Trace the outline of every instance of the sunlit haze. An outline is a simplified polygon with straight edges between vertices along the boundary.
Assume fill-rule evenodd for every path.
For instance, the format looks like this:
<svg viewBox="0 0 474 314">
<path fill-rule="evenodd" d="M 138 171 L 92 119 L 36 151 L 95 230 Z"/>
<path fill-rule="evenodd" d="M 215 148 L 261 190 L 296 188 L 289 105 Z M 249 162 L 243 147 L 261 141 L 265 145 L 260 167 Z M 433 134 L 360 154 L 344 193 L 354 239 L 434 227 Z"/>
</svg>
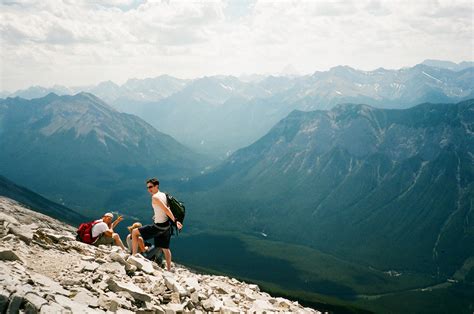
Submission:
<svg viewBox="0 0 474 314">
<path fill-rule="evenodd" d="M 68 86 L 92 85 L 102 81 L 111 80 L 120 84 L 131 78 L 144 78 L 167 74 L 182 78 L 221 74 L 237 75 L 259 73 L 264 74 L 306 74 L 340 65 L 348 65 L 357 69 L 372 70 L 379 67 L 396 68 L 415 65 L 426 59 L 439 59 L 457 62 L 473 60 L 473 1 L 468 1 L 330 1 L 172 1 L 114 0 L 103 1 L 85 0 L 76 1 L 68 0 L 15 1 L 5 0 L 1 2 L 0 32 L 1 36 L 0 90 L 12 91 L 34 85 L 50 86 L 57 84 Z"/>
</svg>

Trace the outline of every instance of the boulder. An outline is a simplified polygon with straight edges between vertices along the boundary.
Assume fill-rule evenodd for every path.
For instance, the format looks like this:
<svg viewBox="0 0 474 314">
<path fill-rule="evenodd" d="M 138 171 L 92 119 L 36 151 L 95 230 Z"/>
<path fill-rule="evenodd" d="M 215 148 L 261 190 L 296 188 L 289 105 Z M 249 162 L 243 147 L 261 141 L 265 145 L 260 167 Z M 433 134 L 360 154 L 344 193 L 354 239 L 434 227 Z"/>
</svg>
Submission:
<svg viewBox="0 0 474 314">
<path fill-rule="evenodd" d="M 58 303 L 52 302 L 42 306 L 40 312 L 42 314 L 49 314 L 66 313 L 67 311 L 61 306 Z"/>
<path fill-rule="evenodd" d="M 200 291 L 201 290 L 201 286 L 200 286 L 198 281 L 197 278 L 191 277 L 189 277 L 184 280 L 184 283 L 186 287 L 187 292 L 190 294 L 196 291 Z"/>
<path fill-rule="evenodd" d="M 215 297 L 216 296 L 211 295 L 211 297 L 203 301 L 202 302 L 202 307 L 207 311 L 220 311 L 221 307 L 223 306 L 223 302 Z"/>
<path fill-rule="evenodd" d="M 108 311 L 115 312 L 116 312 L 119 307 L 119 302 L 116 300 L 106 295 L 100 295 L 99 299 L 97 301 L 98 305 L 102 308 Z"/>
<path fill-rule="evenodd" d="M 266 311 L 270 311 L 274 309 L 271 303 L 266 300 L 262 300 L 258 299 L 259 300 L 255 300 L 252 304 L 252 306 L 249 310 L 249 312 L 258 312 L 258 313 Z"/>
<path fill-rule="evenodd" d="M 117 262 L 115 262 L 109 263 L 107 262 L 103 264 L 98 268 L 98 271 L 103 272 L 115 274 L 121 276 L 126 274 L 126 272 L 124 266 Z"/>
<path fill-rule="evenodd" d="M 9 249 L 0 249 L 0 260 L 3 261 L 22 261 L 14 251 Z"/>
<path fill-rule="evenodd" d="M 8 222 L 9 223 L 15 225 L 20 225 L 19 221 L 15 218 L 14 217 L 1 212 L 0 213 L 0 221 Z"/>
<path fill-rule="evenodd" d="M 81 260 L 89 262 L 95 261 L 95 257 L 93 256 L 83 256 L 81 259 Z"/>
<path fill-rule="evenodd" d="M 154 270 L 152 262 L 146 259 L 142 256 L 138 254 L 134 256 L 130 256 L 126 261 L 130 264 L 136 266 L 138 269 L 143 271 L 148 274 L 153 274 Z"/>
<path fill-rule="evenodd" d="M 38 226 L 33 223 L 29 225 L 21 225 L 15 226 L 12 228 L 10 228 L 10 232 L 15 235 L 17 236 L 23 241 L 28 244 L 30 244 L 33 239 L 33 235 Z"/>
<path fill-rule="evenodd" d="M 234 307 L 226 306 L 225 305 L 221 307 L 220 312 L 222 314 L 237 314 L 241 312 L 241 311 L 238 307 Z"/>
<path fill-rule="evenodd" d="M 114 292 L 123 291 L 130 293 L 135 299 L 147 302 L 152 300 L 151 299 L 150 295 L 146 294 L 142 289 L 135 285 L 131 283 L 127 283 L 118 281 L 113 279 L 114 278 L 109 278 L 107 281 L 108 287 L 110 290 Z"/>
<path fill-rule="evenodd" d="M 208 284 L 210 285 L 208 286 L 212 287 L 215 292 L 219 294 L 228 294 L 232 293 L 233 289 L 233 287 L 223 281 L 220 281 L 216 280 Z"/>
<path fill-rule="evenodd" d="M 181 304 L 180 295 L 178 292 L 175 292 L 171 293 L 171 299 L 170 303 L 172 303 Z"/>
<path fill-rule="evenodd" d="M 259 285 L 251 284 L 247 286 L 249 287 L 249 288 L 257 292 L 260 292 L 260 288 L 257 286 Z"/>
<path fill-rule="evenodd" d="M 40 274 L 35 273 L 31 273 L 30 275 L 31 279 L 35 284 L 39 284 L 40 285 L 46 290 L 52 292 L 52 294 L 61 294 L 67 296 L 69 295 L 69 291 L 64 289 L 60 284 L 48 277 Z"/>
<path fill-rule="evenodd" d="M 170 304 L 162 305 L 161 306 L 161 307 L 164 311 L 167 314 L 171 314 L 180 313 L 184 312 L 184 305 L 180 304 L 172 303 L 168 303 Z"/>
<path fill-rule="evenodd" d="M 61 280 L 61 284 L 64 286 L 77 286 L 81 285 L 81 278 L 66 278 Z"/>
<path fill-rule="evenodd" d="M 94 311 L 93 309 L 88 307 L 88 306 L 78 302 L 72 300 L 67 297 L 60 295 L 55 295 L 54 297 L 57 304 L 66 309 L 76 312 L 89 313 Z"/>
<path fill-rule="evenodd" d="M 232 298 L 228 296 L 224 296 L 222 299 L 225 306 L 232 308 L 234 307 L 238 307 L 238 305 L 234 302 Z"/>
<path fill-rule="evenodd" d="M 91 293 L 84 289 L 76 294 L 72 299 L 77 302 L 87 305 L 93 308 L 97 308 L 99 306 L 97 297 L 96 297 Z"/>
<path fill-rule="evenodd" d="M 270 300 L 270 303 L 274 303 L 273 304 L 278 310 L 282 310 L 287 311 L 291 308 L 292 304 L 291 302 L 283 298 L 279 297 Z"/>
<path fill-rule="evenodd" d="M 17 241 L 17 237 L 16 236 L 12 234 L 9 234 L 1 238 L 1 241 L 4 242 L 12 241 L 12 239 L 14 243 L 15 242 Z"/>
<path fill-rule="evenodd" d="M 180 296 L 185 296 L 189 294 L 187 290 L 183 287 L 173 278 L 169 276 L 164 276 L 164 280 L 167 287 L 171 290 L 180 294 Z"/>
<path fill-rule="evenodd" d="M 82 272 L 93 272 L 98 269 L 100 265 L 98 263 L 94 262 L 84 262 L 79 266 Z"/>
</svg>

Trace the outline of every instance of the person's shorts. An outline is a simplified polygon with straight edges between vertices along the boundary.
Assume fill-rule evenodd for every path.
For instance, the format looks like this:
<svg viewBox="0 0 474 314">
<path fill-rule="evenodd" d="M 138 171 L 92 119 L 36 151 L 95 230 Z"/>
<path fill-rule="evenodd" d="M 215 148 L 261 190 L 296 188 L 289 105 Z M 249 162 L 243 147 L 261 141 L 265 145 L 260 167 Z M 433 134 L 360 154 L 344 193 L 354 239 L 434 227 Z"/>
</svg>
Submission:
<svg viewBox="0 0 474 314">
<path fill-rule="evenodd" d="M 163 248 L 168 249 L 170 244 L 171 232 L 171 228 L 169 222 L 163 223 L 158 223 L 151 225 L 147 225 L 143 226 L 138 229 L 144 241 L 153 238 L 155 247 Z"/>
<path fill-rule="evenodd" d="M 102 233 L 93 244 L 94 245 L 96 246 L 101 245 L 111 245 L 115 244 L 114 238 L 106 236 L 105 233 Z"/>
</svg>

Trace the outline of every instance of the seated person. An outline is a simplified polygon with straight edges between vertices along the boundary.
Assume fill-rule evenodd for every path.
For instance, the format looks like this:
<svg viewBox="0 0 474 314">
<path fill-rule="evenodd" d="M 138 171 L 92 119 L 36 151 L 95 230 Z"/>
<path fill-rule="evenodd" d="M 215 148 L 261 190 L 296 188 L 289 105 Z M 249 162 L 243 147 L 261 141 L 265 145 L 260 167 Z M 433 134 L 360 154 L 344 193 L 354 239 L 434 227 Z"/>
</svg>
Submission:
<svg viewBox="0 0 474 314">
<path fill-rule="evenodd" d="M 127 235 L 126 241 L 130 254 L 132 251 L 132 232 L 134 229 L 142 227 L 142 224 L 139 222 L 135 222 L 133 225 L 128 227 L 128 229 L 130 233 L 131 234 Z M 139 237 L 138 241 L 138 247 L 139 253 L 142 253 L 147 251 L 148 250 L 148 246 L 146 246 L 142 237 Z"/>
<path fill-rule="evenodd" d="M 126 250 L 120 238 L 119 234 L 114 232 L 113 230 L 118 223 L 124 219 L 120 216 L 112 223 L 113 217 L 113 213 L 107 213 L 103 215 L 102 219 L 97 220 L 92 228 L 92 237 L 97 239 L 92 244 L 96 246 L 101 245 L 112 245 L 114 244 L 120 247 L 124 250 Z"/>
</svg>

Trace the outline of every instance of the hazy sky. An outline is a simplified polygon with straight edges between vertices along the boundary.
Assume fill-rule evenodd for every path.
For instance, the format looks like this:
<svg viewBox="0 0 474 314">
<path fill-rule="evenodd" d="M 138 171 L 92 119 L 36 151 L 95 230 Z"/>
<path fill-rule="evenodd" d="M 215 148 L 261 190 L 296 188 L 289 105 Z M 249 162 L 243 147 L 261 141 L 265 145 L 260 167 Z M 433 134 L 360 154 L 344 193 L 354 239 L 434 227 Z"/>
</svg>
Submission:
<svg viewBox="0 0 474 314">
<path fill-rule="evenodd" d="M 417 64 L 426 59 L 443 59 L 457 62 L 474 60 L 473 1 L 406 0 L 402 1 L 357 0 L 351 1 L 208 1 L 84 0 L 0 0 L 0 31 L 1 35 L 0 90 L 14 90 L 34 85 L 51 86 L 55 84 L 70 86 L 95 84 L 108 79 L 120 84 L 131 78 L 154 77 L 163 74 L 186 78 L 217 74 L 278 73 L 289 69 L 304 74 L 338 65 L 347 65 L 360 69 L 371 70 L 379 67 L 396 68 Z"/>
</svg>

